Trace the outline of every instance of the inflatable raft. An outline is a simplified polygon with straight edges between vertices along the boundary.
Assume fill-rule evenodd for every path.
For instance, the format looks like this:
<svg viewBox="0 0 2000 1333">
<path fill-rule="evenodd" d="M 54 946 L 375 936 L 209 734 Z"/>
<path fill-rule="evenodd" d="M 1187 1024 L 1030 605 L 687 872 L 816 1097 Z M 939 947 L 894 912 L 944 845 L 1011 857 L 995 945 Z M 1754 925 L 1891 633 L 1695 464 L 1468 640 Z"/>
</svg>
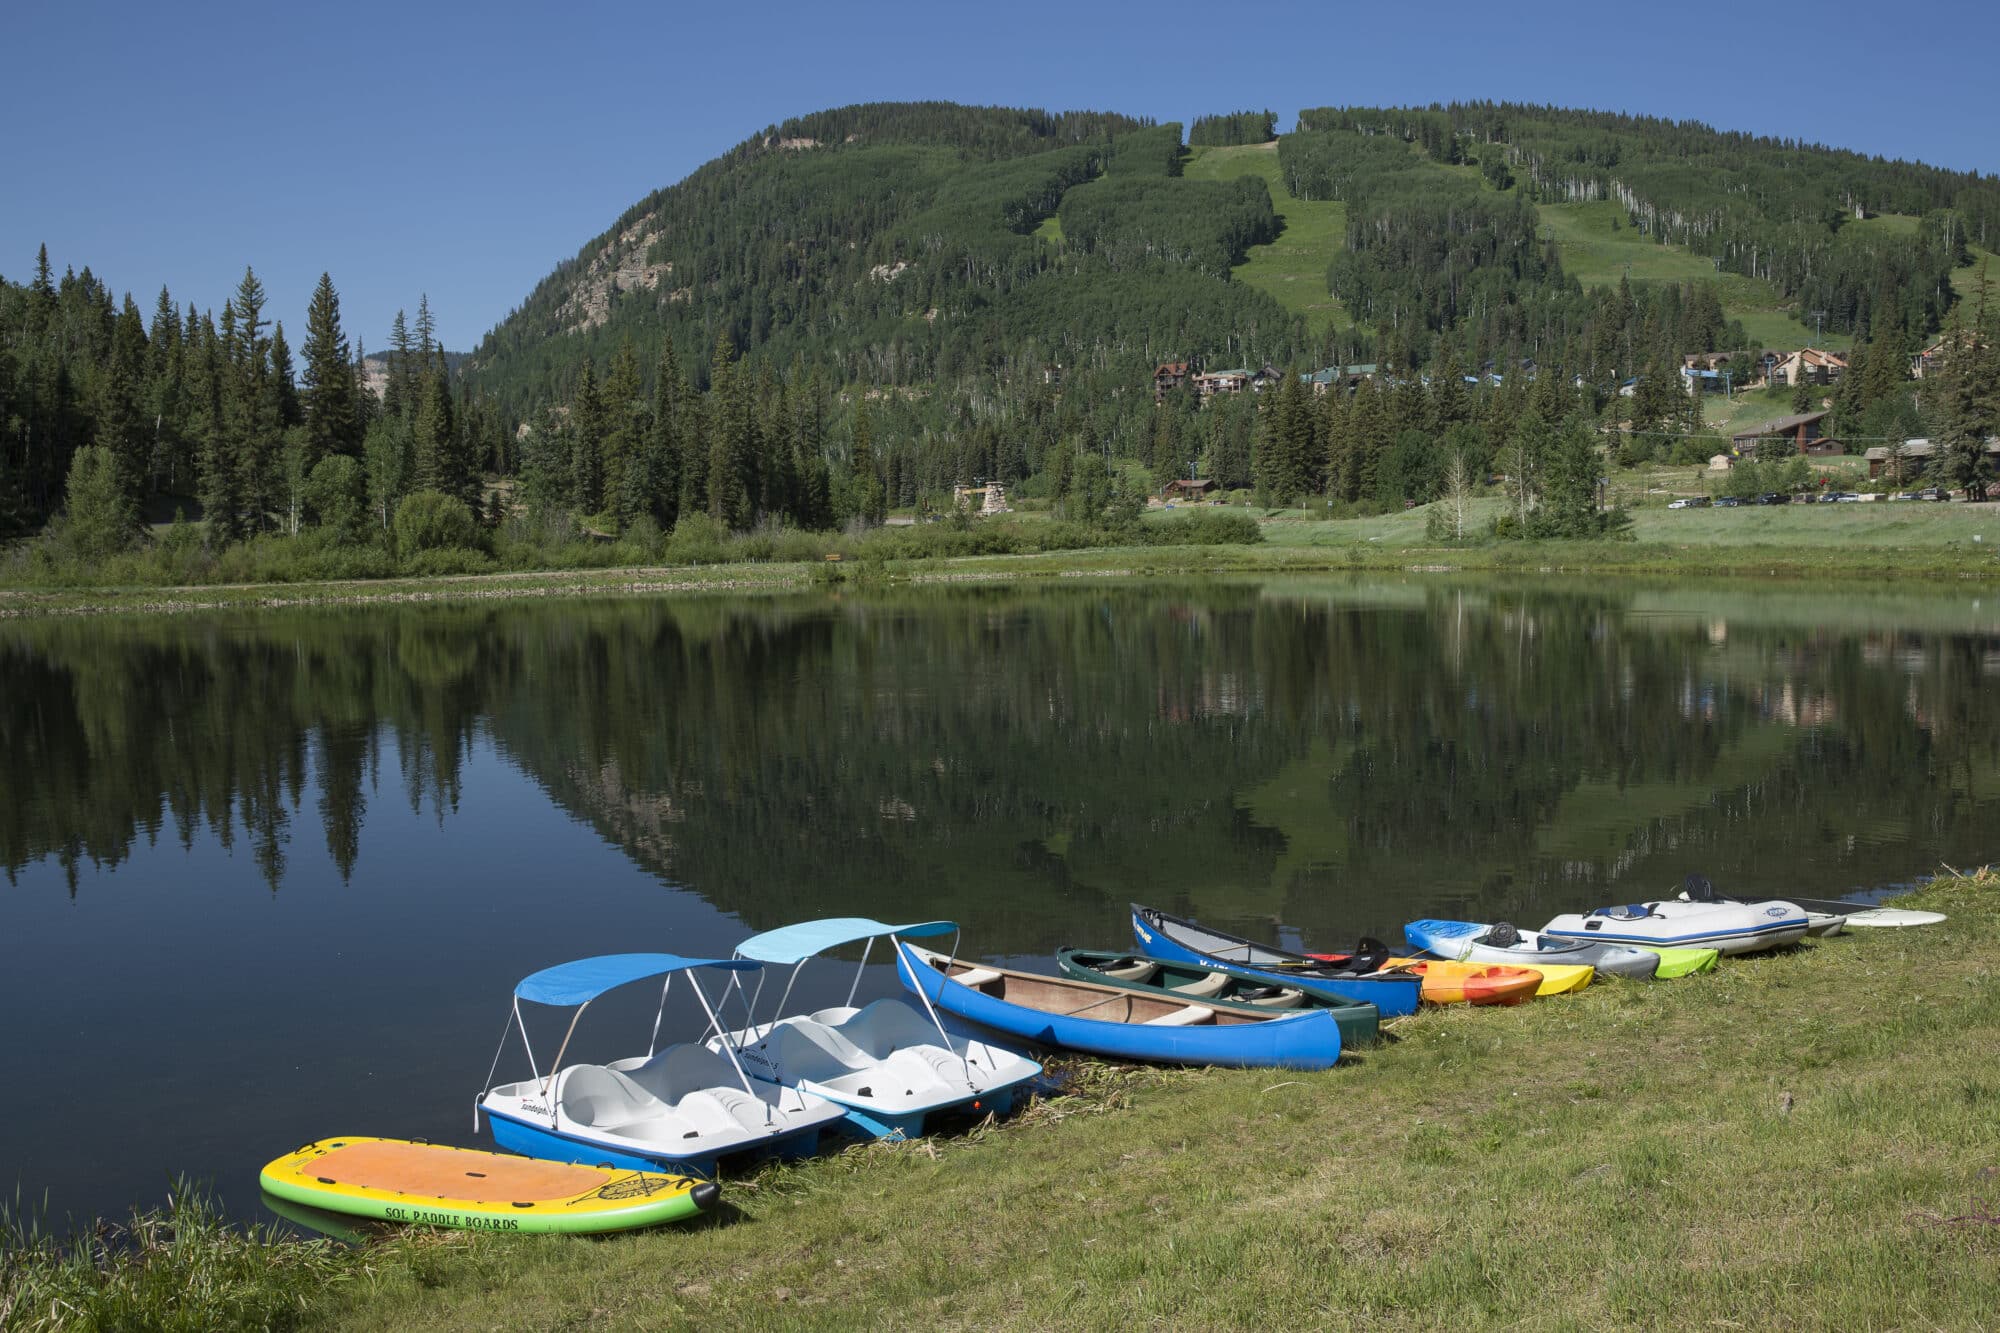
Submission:
<svg viewBox="0 0 2000 1333">
<path fill-rule="evenodd" d="M 720 1194 L 717 1184 L 689 1177 L 530 1159 L 484 1151 L 385 1138 L 348 1137 L 312 1142 L 267 1164 L 260 1176 L 263 1189 L 276 1198 L 339 1214 L 450 1228 L 529 1233 L 598 1233 L 647 1227 L 694 1216 L 712 1207 Z"/>
</svg>

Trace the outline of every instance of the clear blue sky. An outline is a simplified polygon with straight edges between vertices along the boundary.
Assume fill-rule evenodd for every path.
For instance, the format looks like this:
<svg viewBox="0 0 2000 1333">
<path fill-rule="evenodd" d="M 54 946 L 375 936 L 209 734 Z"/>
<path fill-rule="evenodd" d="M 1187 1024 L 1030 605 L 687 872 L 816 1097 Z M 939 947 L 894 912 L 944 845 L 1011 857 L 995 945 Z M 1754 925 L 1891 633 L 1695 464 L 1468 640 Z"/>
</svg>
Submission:
<svg viewBox="0 0 2000 1333">
<path fill-rule="evenodd" d="M 1301 106 L 1495 98 L 1656 114 L 2000 173 L 2000 116 L 1991 78 L 2000 55 L 2000 4 L 1944 0 L 1903 8 L 1836 0 L 1799 9 L 1560 2 L 1534 7 L 1440 0 L 1425 4 L 791 4 L 355 5 L 91 4 L 23 3 L 9 14 L 0 101 L 0 275 L 23 280 L 44 240 L 57 268 L 86 266 L 149 311 L 162 281 L 179 300 L 217 309 L 250 263 L 297 346 L 311 288 L 323 268 L 334 276 L 349 334 L 382 348 L 394 312 L 427 292 L 446 345 L 467 351 L 544 276 L 637 200 L 762 128 L 792 115 L 858 101 L 920 99 L 1107 110 L 1185 121 L 1205 112 L 1271 107 L 1286 129 Z"/>
</svg>

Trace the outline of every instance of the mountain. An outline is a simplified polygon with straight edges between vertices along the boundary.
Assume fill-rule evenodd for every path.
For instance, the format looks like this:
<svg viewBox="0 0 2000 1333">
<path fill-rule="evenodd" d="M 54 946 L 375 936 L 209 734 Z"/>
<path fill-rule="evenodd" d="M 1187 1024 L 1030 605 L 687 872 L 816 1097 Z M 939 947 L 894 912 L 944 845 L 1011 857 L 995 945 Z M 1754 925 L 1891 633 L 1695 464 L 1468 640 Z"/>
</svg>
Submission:
<svg viewBox="0 0 2000 1333">
<path fill-rule="evenodd" d="M 474 352 L 474 381 L 516 413 L 567 394 L 583 357 L 602 364 L 630 337 L 649 371 L 663 337 L 671 333 L 685 360 L 703 358 L 719 337 L 781 367 L 797 359 L 826 365 L 838 381 L 907 386 L 1047 361 L 1073 365 L 1096 355 L 1169 359 L 1222 326 L 1238 331 L 1247 359 L 1284 359 L 1299 348 L 1300 324 L 1271 299 L 1228 278 L 1247 246 L 1276 237 L 1276 221 L 1264 183 L 1185 180 L 1180 128 L 1125 116 L 923 104 L 874 104 L 837 109 L 774 126 L 636 205 L 547 278 Z"/>
<path fill-rule="evenodd" d="M 736 348 L 783 366 L 797 360 L 827 365 L 836 381 L 914 386 L 1036 363 L 1122 360 L 1130 374 L 1150 362 L 1206 355 L 1242 364 L 1331 357 L 1330 334 L 1397 341 L 1403 362 L 1428 362 L 1443 334 L 1463 364 L 1483 364 L 1522 344 L 1546 358 L 1590 318 L 1582 283 L 1671 279 L 1703 290 L 1725 308 L 1695 333 L 1749 343 L 1804 341 L 1808 328 L 1841 342 L 1891 329 L 1910 341 L 1940 328 L 1982 248 L 2000 244 L 2000 179 L 1676 121 L 1504 103 L 1307 110 L 1277 145 L 1277 169 L 1238 145 L 1275 122 L 1266 112 L 1200 118 L 1192 172 L 1179 127 L 1108 113 L 1065 113 L 927 103 L 851 106 L 775 125 L 634 207 L 547 278 L 477 349 L 473 378 L 515 413 L 566 396 L 582 358 L 602 364 L 629 338 L 647 367 L 664 334 L 697 357 L 725 333 Z M 1293 231 L 1286 209 L 1339 206 L 1343 224 L 1313 256 L 1326 267 L 1317 289 L 1296 293 L 1245 280 Z M 1306 308 L 1339 311 L 1307 332 Z M 1632 359 L 1593 372 L 1638 374 Z"/>
</svg>

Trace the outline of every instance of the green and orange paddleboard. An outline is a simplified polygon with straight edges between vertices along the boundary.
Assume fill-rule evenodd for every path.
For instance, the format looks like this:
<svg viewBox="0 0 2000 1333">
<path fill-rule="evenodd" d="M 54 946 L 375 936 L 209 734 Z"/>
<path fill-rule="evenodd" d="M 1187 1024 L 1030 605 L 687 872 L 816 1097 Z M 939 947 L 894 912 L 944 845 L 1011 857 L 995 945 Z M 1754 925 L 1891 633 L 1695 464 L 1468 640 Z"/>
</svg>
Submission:
<svg viewBox="0 0 2000 1333">
<path fill-rule="evenodd" d="M 596 1233 L 648 1227 L 693 1217 L 713 1207 L 720 1191 L 716 1183 L 685 1176 L 558 1162 L 397 1139 L 348 1137 L 312 1142 L 267 1164 L 260 1177 L 264 1191 L 277 1198 L 330 1212 L 394 1222 L 466 1229 L 528 1233 Z"/>
</svg>

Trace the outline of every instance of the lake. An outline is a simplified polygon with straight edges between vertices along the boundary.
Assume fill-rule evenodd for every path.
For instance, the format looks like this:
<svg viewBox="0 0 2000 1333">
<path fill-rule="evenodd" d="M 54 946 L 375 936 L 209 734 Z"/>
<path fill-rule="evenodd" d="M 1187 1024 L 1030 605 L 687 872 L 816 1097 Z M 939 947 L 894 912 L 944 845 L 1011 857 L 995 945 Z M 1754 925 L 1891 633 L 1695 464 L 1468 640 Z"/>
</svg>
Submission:
<svg viewBox="0 0 2000 1333">
<path fill-rule="evenodd" d="M 747 933 L 831 913 L 962 922 L 965 953 L 1044 967 L 1061 944 L 1127 946 L 1129 901 L 1149 902 L 1262 938 L 1337 948 L 1425 915 L 1538 924 L 1560 911 L 1672 894 L 1690 871 L 1741 894 L 1864 895 L 1994 857 L 2000 784 L 2000 604 L 1991 593 L 1409 578 L 1092 582 L 760 597 L 553 601 L 0 622 L 0 993 L 15 1084 L 0 1141 L 0 1189 L 47 1202 L 55 1221 L 161 1202 L 174 1172 L 207 1179 L 236 1216 L 258 1217 L 257 1167 L 302 1141 L 348 1132 L 475 1143 L 471 1116 L 522 975 L 591 953 L 659 950 L 724 957 Z M 602 1060 L 642 1050 L 653 1005 L 593 1007 L 572 1056 Z M 845 993 L 845 972 L 808 970 L 814 994 Z M 696 1035 L 695 1010 L 668 1007 L 672 1036 Z M 891 969 L 873 967 L 863 995 L 893 992 Z M 501 1074 L 525 1073 L 516 1042 Z"/>
</svg>

